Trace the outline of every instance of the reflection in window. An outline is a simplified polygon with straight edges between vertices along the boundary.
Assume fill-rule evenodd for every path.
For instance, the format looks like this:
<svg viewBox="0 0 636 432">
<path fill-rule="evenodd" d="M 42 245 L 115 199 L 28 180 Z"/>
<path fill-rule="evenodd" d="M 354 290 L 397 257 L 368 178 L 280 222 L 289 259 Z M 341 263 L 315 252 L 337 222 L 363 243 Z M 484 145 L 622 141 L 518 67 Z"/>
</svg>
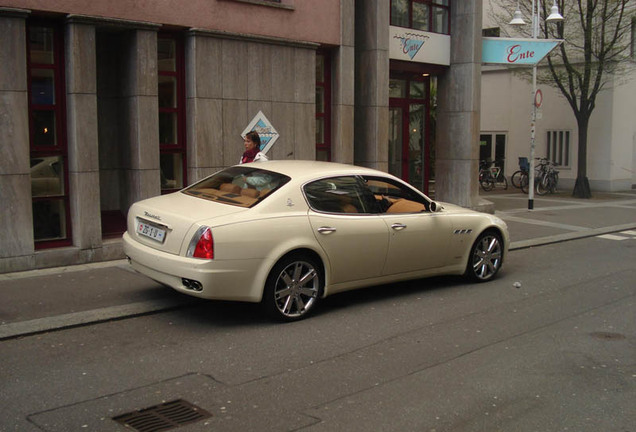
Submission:
<svg viewBox="0 0 636 432">
<path fill-rule="evenodd" d="M 30 171 L 31 179 L 32 197 L 54 196 L 59 196 L 64 195 L 64 169 L 62 156 L 44 156 L 31 159 L 31 167 Z"/>
<path fill-rule="evenodd" d="M 444 34 L 449 34 L 450 30 L 450 0 L 391 0 L 391 14 L 390 21 L 391 25 Z"/>
<path fill-rule="evenodd" d="M 160 155 L 161 185 L 161 189 L 179 189 L 183 188 L 183 163 L 182 154 L 178 153 L 170 154 L 164 153 Z"/>
<path fill-rule="evenodd" d="M 35 64 L 50 65 L 54 63 L 54 29 L 50 27 L 38 26 L 31 26 L 29 30 L 29 49 L 30 63 Z"/>
</svg>

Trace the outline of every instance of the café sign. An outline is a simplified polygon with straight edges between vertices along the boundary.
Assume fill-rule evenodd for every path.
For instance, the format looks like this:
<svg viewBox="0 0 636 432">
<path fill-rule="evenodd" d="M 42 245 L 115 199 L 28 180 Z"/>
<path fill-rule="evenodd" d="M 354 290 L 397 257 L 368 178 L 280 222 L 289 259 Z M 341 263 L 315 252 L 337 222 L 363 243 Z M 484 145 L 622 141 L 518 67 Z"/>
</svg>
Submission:
<svg viewBox="0 0 636 432">
<path fill-rule="evenodd" d="M 482 40 L 482 62 L 488 64 L 523 65 L 536 65 L 554 49 L 563 42 L 562 40 L 546 39 L 526 39 L 496 38 L 484 37 Z"/>
</svg>

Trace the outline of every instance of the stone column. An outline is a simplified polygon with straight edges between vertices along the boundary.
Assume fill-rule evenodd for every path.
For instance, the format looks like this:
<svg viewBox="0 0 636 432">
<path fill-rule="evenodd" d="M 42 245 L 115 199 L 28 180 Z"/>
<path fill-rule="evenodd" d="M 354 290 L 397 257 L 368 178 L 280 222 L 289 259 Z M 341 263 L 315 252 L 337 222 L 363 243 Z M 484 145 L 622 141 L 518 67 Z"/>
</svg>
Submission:
<svg viewBox="0 0 636 432">
<path fill-rule="evenodd" d="M 99 248 L 102 243 L 101 230 L 99 170 L 98 127 L 95 40 L 95 26 L 90 23 L 82 22 L 82 18 L 70 16 L 67 22 L 66 33 L 66 72 L 68 152 L 68 162 L 70 193 L 70 204 L 73 238 L 73 244 L 82 250 Z"/>
<path fill-rule="evenodd" d="M 124 139 L 123 166 L 126 172 L 126 189 L 122 211 L 126 213 L 131 204 L 139 200 L 160 194 L 160 184 L 158 98 L 157 57 L 157 28 L 142 28 L 129 31 L 128 38 L 125 44 L 126 50 L 122 55 L 124 56 L 124 71 L 125 75 L 123 93 L 125 111 L 123 117 Z"/>
<path fill-rule="evenodd" d="M 389 75 L 389 17 L 390 10 L 388 0 L 369 0 L 362 2 L 358 2 L 356 9 L 355 48 L 356 57 L 355 110 L 355 152 L 354 157 L 355 163 L 384 171 L 388 171 L 388 113 L 389 93 L 388 89 Z"/>
<path fill-rule="evenodd" d="M 451 11 L 451 64 L 449 70 L 438 79 L 438 113 L 436 159 L 436 178 L 435 193 L 436 199 L 453 203 L 466 207 L 483 210 L 489 210 L 486 203 L 480 203 L 478 177 L 481 84 L 481 44 L 482 0 L 466 2 L 454 2 Z"/>
<path fill-rule="evenodd" d="M 0 8 L 0 203 L 0 241 L 0 273 L 30 268 L 34 250 L 30 173 L 30 152 L 29 135 L 26 49 L 26 19 L 29 12 L 24 10 Z"/>
<path fill-rule="evenodd" d="M 343 163 L 354 163 L 354 108 L 355 102 L 354 98 L 355 76 L 354 64 L 355 60 L 355 0 L 342 0 L 341 5 L 341 40 L 340 45 L 333 53 L 332 78 L 332 161 Z"/>
</svg>

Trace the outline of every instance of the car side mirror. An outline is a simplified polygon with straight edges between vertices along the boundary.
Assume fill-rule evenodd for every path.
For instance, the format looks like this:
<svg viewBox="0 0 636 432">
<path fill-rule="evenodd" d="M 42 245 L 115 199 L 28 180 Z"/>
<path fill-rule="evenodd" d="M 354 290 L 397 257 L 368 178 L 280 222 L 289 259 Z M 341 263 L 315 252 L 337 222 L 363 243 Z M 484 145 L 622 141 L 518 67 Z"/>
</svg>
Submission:
<svg viewBox="0 0 636 432">
<path fill-rule="evenodd" d="M 430 211 L 433 213 L 439 212 L 441 211 L 443 207 L 439 204 L 434 201 L 431 201 L 430 204 Z"/>
</svg>

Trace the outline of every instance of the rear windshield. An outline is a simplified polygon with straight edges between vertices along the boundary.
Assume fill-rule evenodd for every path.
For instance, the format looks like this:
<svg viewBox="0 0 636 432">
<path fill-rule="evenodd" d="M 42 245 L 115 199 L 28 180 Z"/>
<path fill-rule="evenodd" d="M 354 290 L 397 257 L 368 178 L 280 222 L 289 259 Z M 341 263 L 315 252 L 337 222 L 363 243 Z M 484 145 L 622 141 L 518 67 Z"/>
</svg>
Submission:
<svg viewBox="0 0 636 432">
<path fill-rule="evenodd" d="M 235 166 L 225 169 L 183 190 L 182 193 L 208 200 L 248 208 L 254 206 L 291 179 L 287 176 L 274 172 L 252 167 Z"/>
</svg>

